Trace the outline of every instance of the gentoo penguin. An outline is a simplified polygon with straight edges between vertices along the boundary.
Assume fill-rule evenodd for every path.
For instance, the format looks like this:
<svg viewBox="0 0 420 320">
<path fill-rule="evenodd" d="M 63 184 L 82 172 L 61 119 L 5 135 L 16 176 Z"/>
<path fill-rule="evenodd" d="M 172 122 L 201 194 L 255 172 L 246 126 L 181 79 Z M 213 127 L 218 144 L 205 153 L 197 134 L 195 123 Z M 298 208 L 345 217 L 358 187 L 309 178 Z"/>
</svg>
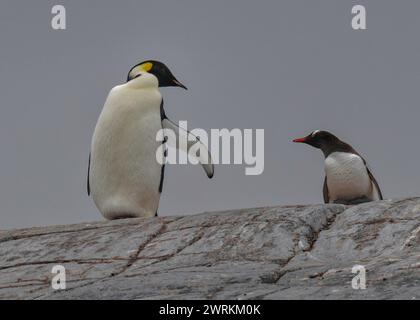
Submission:
<svg viewBox="0 0 420 320">
<path fill-rule="evenodd" d="M 365 202 L 374 201 L 383 199 L 382 194 L 377 182 L 368 166 L 366 162 L 354 148 L 339 139 L 334 135 L 326 131 L 317 130 L 305 137 L 293 140 L 293 142 L 300 143 L 305 143 L 319 149 L 321 149 L 325 157 L 325 172 L 326 176 L 324 181 L 323 194 L 325 203 L 331 203 L 354 204 Z"/>
<path fill-rule="evenodd" d="M 136 217 L 150 217 L 156 215 L 162 190 L 164 173 L 164 161 L 158 162 L 157 157 L 160 148 L 164 158 L 166 151 L 156 137 L 161 129 L 168 128 L 174 131 L 178 140 L 180 134 L 193 135 L 180 128 L 168 119 L 163 108 L 163 100 L 158 87 L 178 87 L 188 89 L 177 80 L 165 64 L 158 61 L 148 60 L 136 65 L 129 71 L 126 83 L 116 86 L 110 91 L 96 125 L 92 139 L 88 170 L 87 187 L 88 195 L 92 195 L 94 202 L 105 218 L 110 219 L 116 219 Z M 206 163 L 201 163 L 209 178 L 213 177 L 214 168 L 209 156 Z M 187 148 L 195 143 L 189 141 Z M 202 144 L 197 138 L 196 143 Z M 203 144 L 203 150 L 208 151 Z"/>
</svg>

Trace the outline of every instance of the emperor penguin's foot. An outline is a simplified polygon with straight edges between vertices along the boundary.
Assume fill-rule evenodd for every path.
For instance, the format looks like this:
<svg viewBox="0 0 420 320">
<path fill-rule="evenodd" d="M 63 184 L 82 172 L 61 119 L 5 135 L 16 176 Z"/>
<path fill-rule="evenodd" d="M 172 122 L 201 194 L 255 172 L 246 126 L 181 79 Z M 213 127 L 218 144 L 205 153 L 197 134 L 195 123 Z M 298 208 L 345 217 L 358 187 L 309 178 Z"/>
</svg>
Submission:
<svg viewBox="0 0 420 320">
<path fill-rule="evenodd" d="M 151 218 L 155 215 L 151 212 L 153 211 L 143 212 L 133 212 L 127 211 L 129 212 L 117 212 L 119 211 L 115 212 L 103 214 L 106 219 L 109 220 L 131 219 L 138 218 Z"/>
<path fill-rule="evenodd" d="M 110 215 L 106 218 L 110 220 L 115 220 L 128 219 L 137 218 L 137 216 L 133 214 L 127 213 L 123 213 L 125 214 L 117 213 L 119 214 Z"/>
<path fill-rule="evenodd" d="M 352 205 L 357 205 L 362 203 L 371 202 L 372 200 L 365 196 L 363 196 L 357 198 L 348 200 L 338 199 L 334 201 L 335 204 Z"/>
</svg>

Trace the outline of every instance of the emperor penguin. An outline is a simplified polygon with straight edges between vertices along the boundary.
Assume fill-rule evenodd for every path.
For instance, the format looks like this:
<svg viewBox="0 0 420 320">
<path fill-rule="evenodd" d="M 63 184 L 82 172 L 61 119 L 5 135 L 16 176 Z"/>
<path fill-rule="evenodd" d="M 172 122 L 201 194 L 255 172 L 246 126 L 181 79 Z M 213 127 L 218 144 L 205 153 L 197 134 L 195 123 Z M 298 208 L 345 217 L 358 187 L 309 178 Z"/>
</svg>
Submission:
<svg viewBox="0 0 420 320">
<path fill-rule="evenodd" d="M 316 148 L 321 149 L 325 157 L 325 176 L 323 190 L 324 203 L 358 204 L 358 203 L 374 201 L 384 199 L 378 184 L 364 158 L 351 146 L 341 140 L 331 133 L 326 131 L 316 130 L 307 136 L 293 140 L 293 142 L 300 143 L 304 143 Z"/>
<path fill-rule="evenodd" d="M 127 76 L 127 82 L 111 89 L 98 120 L 93 134 L 89 159 L 87 183 L 87 191 L 92 197 L 97 207 L 104 217 L 109 220 L 116 219 L 157 216 L 157 212 L 163 185 L 165 162 L 157 160 L 160 147 L 163 158 L 168 150 L 161 147 L 167 140 L 160 141 L 156 138 L 163 129 L 170 129 L 175 133 L 177 140 L 182 134 L 189 138 L 183 151 L 187 151 L 195 143 L 202 144 L 198 138 L 191 140 L 191 133 L 179 127 L 167 118 L 164 109 L 162 96 L 159 87 L 178 87 L 187 89 L 182 83 L 178 81 L 166 65 L 161 62 L 153 60 L 147 60 L 132 67 Z M 199 162 L 203 167 L 209 178 L 213 178 L 214 168 L 210 155 L 205 145 L 199 146 L 208 153 L 204 161 L 198 157 Z M 181 143 L 177 143 L 176 147 L 180 147 Z"/>
</svg>

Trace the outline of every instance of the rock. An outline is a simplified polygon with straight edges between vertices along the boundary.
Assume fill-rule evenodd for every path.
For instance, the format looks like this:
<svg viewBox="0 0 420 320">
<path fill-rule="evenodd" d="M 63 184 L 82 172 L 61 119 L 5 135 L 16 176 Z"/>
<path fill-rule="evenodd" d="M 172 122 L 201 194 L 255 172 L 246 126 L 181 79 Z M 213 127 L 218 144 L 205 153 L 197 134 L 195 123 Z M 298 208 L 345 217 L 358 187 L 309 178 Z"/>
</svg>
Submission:
<svg viewBox="0 0 420 320">
<path fill-rule="evenodd" d="M 269 299 L 417 299 L 420 295 L 420 197 L 400 200 L 390 200 L 361 204 L 356 206 L 326 205 L 288 206 L 238 210 L 189 216 L 125 220 L 0 232 L 0 299 Z M 66 270 L 66 290 L 52 290 L 51 283 L 53 276 L 51 270 L 54 265 L 63 265 Z M 357 264 L 366 268 L 366 290 L 352 289 L 352 268 Z"/>
</svg>

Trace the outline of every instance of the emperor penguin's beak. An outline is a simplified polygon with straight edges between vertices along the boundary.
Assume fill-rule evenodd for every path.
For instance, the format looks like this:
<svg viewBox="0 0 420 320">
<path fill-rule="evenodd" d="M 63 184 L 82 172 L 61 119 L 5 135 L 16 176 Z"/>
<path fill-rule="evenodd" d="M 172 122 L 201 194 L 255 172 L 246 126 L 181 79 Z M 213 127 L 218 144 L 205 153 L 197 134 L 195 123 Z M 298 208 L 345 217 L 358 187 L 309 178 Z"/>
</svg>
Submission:
<svg viewBox="0 0 420 320">
<path fill-rule="evenodd" d="M 174 85 L 182 88 L 186 90 L 188 90 L 187 87 L 180 82 L 176 79 L 174 79 L 172 80 Z"/>
</svg>

